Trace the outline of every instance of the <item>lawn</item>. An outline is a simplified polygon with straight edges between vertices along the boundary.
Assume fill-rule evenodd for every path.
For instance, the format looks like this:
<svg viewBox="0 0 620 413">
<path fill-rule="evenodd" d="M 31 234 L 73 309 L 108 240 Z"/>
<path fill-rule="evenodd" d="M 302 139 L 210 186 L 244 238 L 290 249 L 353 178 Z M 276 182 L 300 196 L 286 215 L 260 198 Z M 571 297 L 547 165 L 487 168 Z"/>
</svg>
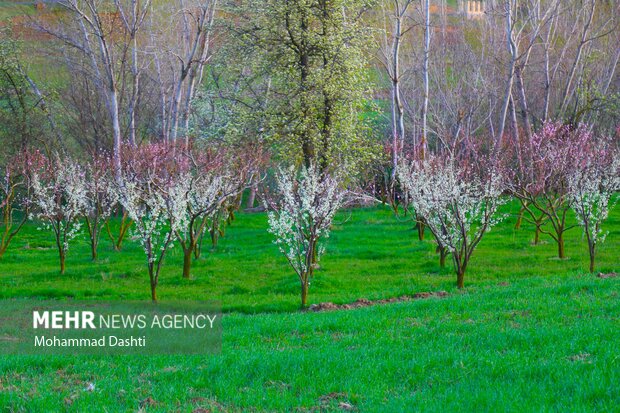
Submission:
<svg viewBox="0 0 620 413">
<path fill-rule="evenodd" d="M 239 214 L 214 252 L 204 247 L 203 259 L 195 262 L 192 280 L 181 279 L 182 252 L 175 248 L 166 261 L 158 291 L 160 299 L 218 299 L 225 310 L 222 354 L 199 357 L 25 357 L 0 357 L 0 405 L 7 411 L 179 411 L 183 412 L 232 411 L 615 411 L 620 403 L 620 302 L 619 278 L 603 279 L 587 274 L 587 247 L 578 228 L 569 231 L 566 248 L 569 259 L 557 260 L 555 244 L 548 241 L 533 247 L 533 230 L 527 225 L 514 230 L 516 205 L 509 205 L 510 218 L 487 235 L 476 252 L 467 274 L 465 291 L 457 291 L 451 268 L 440 270 L 432 241 L 419 242 L 406 219 L 397 220 L 387 208 L 357 209 L 341 214 L 330 238 L 327 253 L 310 288 L 309 302 L 348 303 L 360 298 L 379 299 L 426 291 L 446 290 L 450 296 L 343 311 L 316 313 L 299 312 L 298 282 L 270 240 L 264 214 Z M 137 244 L 128 239 L 122 252 L 114 252 L 106 239 L 102 241 L 99 263 L 91 264 L 85 239 L 74 242 L 69 251 L 66 275 L 59 276 L 51 234 L 29 223 L 0 262 L 0 293 L 3 298 L 21 297 L 149 300 L 148 280 L 143 253 Z M 600 250 L 599 269 L 605 273 L 620 271 L 620 212 L 617 207 L 606 226 L 610 233 Z M 92 382 L 94 391 L 84 390 Z"/>
</svg>

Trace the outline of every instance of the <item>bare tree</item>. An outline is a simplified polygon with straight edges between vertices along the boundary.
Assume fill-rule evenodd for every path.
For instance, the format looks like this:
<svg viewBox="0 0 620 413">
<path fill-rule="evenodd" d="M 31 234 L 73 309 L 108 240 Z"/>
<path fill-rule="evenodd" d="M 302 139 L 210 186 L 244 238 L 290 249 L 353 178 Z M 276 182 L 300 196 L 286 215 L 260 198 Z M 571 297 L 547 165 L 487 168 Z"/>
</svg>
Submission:
<svg viewBox="0 0 620 413">
<path fill-rule="evenodd" d="M 384 23 L 384 32 L 380 50 L 380 61 L 389 77 L 391 82 L 391 116 L 392 142 L 391 146 L 392 156 L 392 167 L 391 176 L 392 184 L 395 180 L 400 151 L 403 146 L 405 135 L 404 105 L 401 94 L 401 78 L 406 75 L 407 70 L 401 71 L 401 49 L 404 36 L 411 30 L 412 26 L 407 27 L 405 22 L 409 20 L 408 11 L 414 0 L 383 0 L 382 8 Z"/>
</svg>

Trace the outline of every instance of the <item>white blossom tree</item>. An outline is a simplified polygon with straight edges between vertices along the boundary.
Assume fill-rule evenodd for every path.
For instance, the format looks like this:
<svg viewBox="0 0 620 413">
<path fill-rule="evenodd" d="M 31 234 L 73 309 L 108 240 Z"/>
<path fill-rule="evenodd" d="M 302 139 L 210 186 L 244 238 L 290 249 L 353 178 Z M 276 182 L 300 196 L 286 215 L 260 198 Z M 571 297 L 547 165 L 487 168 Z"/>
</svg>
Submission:
<svg viewBox="0 0 620 413">
<path fill-rule="evenodd" d="M 198 242 L 206 230 L 211 218 L 228 199 L 235 196 L 244 189 L 242 179 L 233 176 L 221 162 L 219 158 L 208 160 L 204 158 L 196 161 L 188 178 L 189 184 L 186 196 L 187 215 L 186 220 L 186 226 L 177 228 L 176 235 L 184 253 L 183 278 L 190 278 L 192 255 L 198 247 Z"/>
<path fill-rule="evenodd" d="M 580 166 L 574 169 L 567 179 L 568 193 L 568 199 L 587 240 L 590 261 L 589 270 L 593 274 L 595 267 L 596 246 L 605 241 L 607 234 L 602 228 L 602 223 L 607 219 L 609 212 L 613 207 L 613 201 L 614 193 L 620 189 L 620 158 L 618 150 L 609 150 L 601 148 L 591 152 L 591 156 L 587 157 Z"/>
<path fill-rule="evenodd" d="M 32 195 L 29 203 L 32 208 L 31 217 L 42 221 L 44 227 L 53 231 L 59 255 L 60 265 L 60 273 L 65 274 L 65 260 L 70 241 L 77 236 L 81 228 L 82 224 L 79 218 L 85 214 L 87 207 L 87 191 L 84 172 L 77 163 L 66 157 L 55 155 L 53 159 L 48 159 L 42 168 L 33 168 L 30 172 L 30 180 L 32 187 Z"/>
<path fill-rule="evenodd" d="M 86 206 L 85 220 L 91 246 L 92 261 L 97 261 L 98 247 L 101 231 L 109 219 L 118 203 L 118 195 L 116 189 L 112 159 L 102 154 L 95 154 L 85 168 Z"/>
<path fill-rule="evenodd" d="M 171 146 L 152 144 L 135 149 L 126 159 L 121 170 L 120 181 L 118 185 L 119 200 L 134 223 L 133 234 L 140 242 L 146 254 L 152 301 L 157 301 L 156 289 L 158 285 L 160 272 L 166 253 L 172 246 L 176 233 L 187 226 L 187 203 L 191 180 L 183 165 L 182 160 L 175 157 Z"/>
<path fill-rule="evenodd" d="M 472 254 L 486 232 L 500 221 L 495 215 L 499 205 L 503 202 L 501 198 L 503 184 L 501 175 L 494 171 L 479 173 L 471 171 L 460 161 L 451 156 L 444 158 L 436 156 L 426 160 L 410 162 L 401 162 L 398 169 L 398 175 L 401 185 L 414 209 L 425 218 L 425 223 L 442 247 L 446 247 L 452 255 L 457 275 L 457 288 L 464 288 L 464 276 Z"/>
<path fill-rule="evenodd" d="M 303 169 L 299 173 L 293 168 L 280 171 L 277 177 L 277 192 L 279 196 L 278 200 L 267 206 L 273 210 L 269 212 L 269 230 L 276 238 L 274 242 L 299 277 L 301 289 L 301 307 L 306 307 L 308 290 L 315 269 L 321 256 L 324 252 L 324 247 L 319 241 L 329 237 L 330 228 L 336 213 L 344 204 L 345 194 L 340 177 L 336 175 L 331 175 L 326 172 L 321 173 L 314 165 Z"/>
</svg>

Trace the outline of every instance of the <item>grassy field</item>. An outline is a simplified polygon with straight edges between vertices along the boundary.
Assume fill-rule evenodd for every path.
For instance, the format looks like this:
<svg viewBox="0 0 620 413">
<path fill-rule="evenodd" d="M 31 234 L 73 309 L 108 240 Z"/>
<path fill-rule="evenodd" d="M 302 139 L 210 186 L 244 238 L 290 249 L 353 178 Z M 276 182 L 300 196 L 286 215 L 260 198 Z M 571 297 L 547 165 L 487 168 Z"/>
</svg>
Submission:
<svg viewBox="0 0 620 413">
<path fill-rule="evenodd" d="M 447 290 L 450 296 L 344 311 L 317 313 L 299 313 L 298 282 L 270 240 L 264 214 L 240 214 L 214 252 L 205 248 L 203 259 L 195 262 L 192 281 L 181 279 L 181 251 L 174 249 L 166 262 L 158 292 L 160 299 L 218 299 L 225 309 L 223 353 L 204 357 L 0 357 L 0 406 L 6 411 L 179 411 L 183 412 L 228 411 L 568 411 L 616 411 L 620 403 L 620 285 L 620 278 L 600 279 L 587 273 L 587 248 L 578 228 L 569 231 L 566 260 L 558 260 L 553 242 L 532 246 L 532 227 L 514 230 L 514 216 L 487 235 L 476 252 L 468 272 L 465 291 L 457 291 L 451 269 L 440 270 L 432 241 L 418 242 L 408 220 L 398 221 L 388 209 L 375 208 L 343 212 L 328 244 L 328 250 L 310 290 L 309 302 L 347 303 L 360 298 L 378 299 L 425 291 Z M 0 296 L 148 300 L 149 294 L 144 257 L 138 245 L 128 240 L 122 253 L 114 252 L 106 240 L 102 241 L 100 263 L 90 263 L 86 241 L 80 239 L 70 247 L 66 275 L 60 276 L 50 233 L 29 224 L 0 262 Z M 600 251 L 599 269 L 604 272 L 620 271 L 620 212 L 617 208 L 605 227 L 611 231 Z M 84 391 L 89 382 L 95 385 L 94 391 Z"/>
</svg>

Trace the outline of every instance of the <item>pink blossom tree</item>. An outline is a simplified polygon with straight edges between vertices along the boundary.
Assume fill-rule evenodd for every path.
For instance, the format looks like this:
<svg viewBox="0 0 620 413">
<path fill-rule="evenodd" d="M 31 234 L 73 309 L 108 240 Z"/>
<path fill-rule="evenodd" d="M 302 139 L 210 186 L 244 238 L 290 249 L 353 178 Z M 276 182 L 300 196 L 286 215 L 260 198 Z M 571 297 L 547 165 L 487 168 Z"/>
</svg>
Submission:
<svg viewBox="0 0 620 413">
<path fill-rule="evenodd" d="M 30 202 L 32 209 L 30 216 L 41 221 L 44 227 L 53 231 L 60 261 L 60 273 L 65 274 L 65 261 L 70 241 L 78 235 L 82 225 L 80 219 L 85 214 L 87 207 L 87 192 L 84 172 L 76 162 L 69 158 L 55 154 L 52 159 L 43 159 L 43 163 L 33 164 L 29 171 L 29 177 L 32 187 Z"/>
<path fill-rule="evenodd" d="M 167 252 L 172 246 L 176 234 L 188 225 L 187 211 L 188 193 L 190 189 L 191 177 L 187 170 L 187 164 L 183 158 L 174 156 L 176 152 L 173 146 L 162 144 L 151 144 L 132 149 L 126 149 L 117 190 L 120 202 L 134 223 L 133 232 L 143 247 L 147 260 L 152 302 L 157 300 L 157 288 L 162 265 Z"/>
<path fill-rule="evenodd" d="M 271 210 L 268 215 L 269 223 L 269 230 L 275 237 L 275 243 L 298 276 L 301 289 L 301 305 L 303 309 L 306 305 L 309 286 L 318 263 L 325 250 L 321 241 L 329 237 L 330 229 L 336 213 L 344 204 L 345 194 L 341 178 L 337 175 L 332 175 L 326 172 L 321 173 L 315 166 L 307 168 L 302 168 L 300 172 L 293 168 L 280 171 L 277 177 L 277 199 L 267 205 Z"/>
<path fill-rule="evenodd" d="M 525 219 L 535 225 L 538 231 L 551 237 L 557 244 L 559 258 L 565 258 L 565 233 L 576 225 L 567 224 L 567 215 L 571 208 L 568 196 L 567 178 L 578 166 L 580 158 L 594 147 L 594 136 L 584 124 L 576 128 L 556 123 L 546 123 L 539 132 L 523 138 L 519 145 L 509 145 L 506 156 L 505 172 L 509 177 L 511 193 L 519 199 L 526 214 Z"/>
<path fill-rule="evenodd" d="M 485 233 L 503 219 L 496 216 L 497 209 L 504 201 L 501 196 L 504 189 L 503 176 L 493 168 L 482 172 L 474 171 L 454 156 L 434 156 L 422 160 L 410 162 L 402 161 L 398 168 L 398 177 L 402 188 L 415 211 L 424 217 L 426 225 L 436 238 L 439 245 L 451 253 L 456 271 L 458 288 L 463 288 L 465 273 L 473 253 Z"/>
<path fill-rule="evenodd" d="M 620 190 L 620 154 L 617 147 L 613 146 L 612 142 L 603 140 L 596 145 L 596 149 L 584 154 L 578 166 L 568 174 L 567 185 L 568 200 L 587 239 L 590 262 L 589 269 L 592 274 L 595 268 L 596 247 L 605 240 L 607 233 L 602 230 L 602 223 L 607 219 L 610 210 L 613 206 L 614 193 Z"/>
</svg>

